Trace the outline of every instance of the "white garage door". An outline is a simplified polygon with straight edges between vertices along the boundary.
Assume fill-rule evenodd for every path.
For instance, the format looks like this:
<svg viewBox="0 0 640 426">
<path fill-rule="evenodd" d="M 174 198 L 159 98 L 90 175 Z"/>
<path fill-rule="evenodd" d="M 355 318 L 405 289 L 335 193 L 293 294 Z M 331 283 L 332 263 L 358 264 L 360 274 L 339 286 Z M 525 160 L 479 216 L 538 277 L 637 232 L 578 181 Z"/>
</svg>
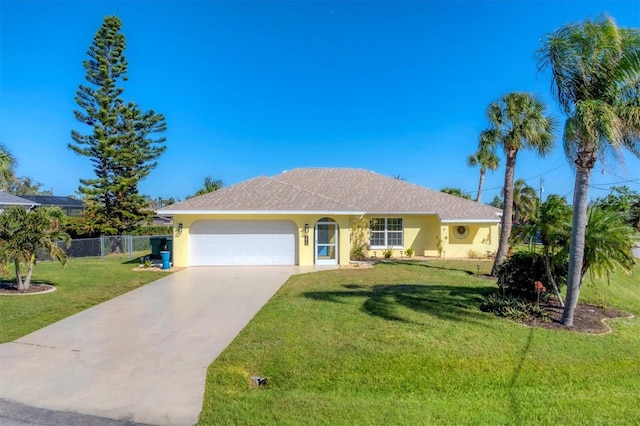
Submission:
<svg viewBox="0 0 640 426">
<path fill-rule="evenodd" d="M 291 221 L 251 221 L 211 220 L 209 221 L 197 221 L 190 228 L 190 266 L 227 265 L 296 265 L 296 241 L 297 229 Z"/>
</svg>

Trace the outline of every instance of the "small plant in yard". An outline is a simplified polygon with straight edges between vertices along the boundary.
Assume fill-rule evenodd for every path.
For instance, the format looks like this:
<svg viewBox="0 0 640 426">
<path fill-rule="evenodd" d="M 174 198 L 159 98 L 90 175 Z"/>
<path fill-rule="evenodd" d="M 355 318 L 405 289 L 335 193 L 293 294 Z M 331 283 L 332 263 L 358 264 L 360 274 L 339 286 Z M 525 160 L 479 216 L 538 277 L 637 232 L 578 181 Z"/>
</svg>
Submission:
<svg viewBox="0 0 640 426">
<path fill-rule="evenodd" d="M 608 309 L 608 304 L 606 298 L 602 292 L 595 283 L 594 283 L 592 279 L 591 281 L 587 286 L 592 289 L 593 295 L 593 299 L 594 304 L 600 308 L 604 309 Z"/>
<path fill-rule="evenodd" d="M 149 268 L 153 265 L 151 260 L 147 258 L 146 257 L 143 263 L 143 267 L 145 268 Z"/>
<path fill-rule="evenodd" d="M 357 245 L 353 245 L 351 249 L 350 258 L 351 260 L 360 261 L 364 260 L 367 258 L 368 250 L 366 245 L 359 244 Z"/>
<path fill-rule="evenodd" d="M 549 319 L 548 313 L 536 303 L 527 300 L 522 298 L 494 293 L 485 298 L 480 307 L 481 311 L 494 313 L 495 315 L 511 319 L 517 321 L 528 321 L 537 319 L 548 323 Z"/>
<path fill-rule="evenodd" d="M 534 284 L 537 294 L 537 303 L 541 302 L 540 301 L 541 294 L 545 293 L 547 290 L 546 288 L 541 281 L 536 281 Z"/>
<path fill-rule="evenodd" d="M 438 253 L 439 256 L 442 256 L 443 253 L 444 243 L 447 238 L 445 235 L 444 240 L 440 235 L 436 236 L 436 241 Z"/>
<path fill-rule="evenodd" d="M 468 258 L 473 259 L 482 259 L 483 257 L 483 255 L 478 251 L 471 249 L 467 252 L 467 254 Z"/>
<path fill-rule="evenodd" d="M 68 247 L 70 243 L 69 235 L 62 229 L 65 218 L 64 213 L 58 207 L 43 207 L 32 210 L 27 210 L 20 207 L 10 207 L 0 214 L 0 266 L 3 272 L 9 272 L 9 264 L 13 263 L 16 280 L 17 289 L 24 292 L 30 288 L 33 271 L 36 263 L 37 251 L 41 249 L 45 250 L 51 258 L 59 261 L 62 266 L 66 265 L 68 256 L 59 243 L 60 242 Z M 24 280 L 21 273 L 21 264 L 26 265 L 26 275 Z"/>
<path fill-rule="evenodd" d="M 393 254 L 393 249 L 389 248 L 388 248 L 384 250 L 383 251 L 383 256 L 385 259 L 389 259 L 392 258 Z"/>
<path fill-rule="evenodd" d="M 412 257 L 414 254 L 414 249 L 410 247 L 411 248 L 407 248 L 404 252 L 407 257 Z"/>
</svg>

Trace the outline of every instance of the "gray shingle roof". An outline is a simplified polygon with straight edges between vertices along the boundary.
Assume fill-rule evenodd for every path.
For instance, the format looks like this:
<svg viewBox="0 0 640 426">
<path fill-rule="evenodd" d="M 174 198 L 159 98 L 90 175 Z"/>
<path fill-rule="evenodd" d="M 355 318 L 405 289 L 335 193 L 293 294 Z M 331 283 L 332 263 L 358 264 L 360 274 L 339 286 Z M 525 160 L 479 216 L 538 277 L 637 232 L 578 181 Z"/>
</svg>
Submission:
<svg viewBox="0 0 640 426">
<path fill-rule="evenodd" d="M 17 205 L 30 206 L 39 205 L 39 203 L 23 198 L 14 195 L 0 190 L 0 205 Z"/>
<path fill-rule="evenodd" d="M 265 213 L 286 212 L 309 212 L 361 214 L 436 214 L 444 221 L 498 221 L 501 210 L 482 204 L 361 169 L 317 168 L 300 168 L 284 172 L 271 178 L 262 176 L 201 196 L 189 199 L 160 210 L 158 214 L 245 212 Z"/>
</svg>

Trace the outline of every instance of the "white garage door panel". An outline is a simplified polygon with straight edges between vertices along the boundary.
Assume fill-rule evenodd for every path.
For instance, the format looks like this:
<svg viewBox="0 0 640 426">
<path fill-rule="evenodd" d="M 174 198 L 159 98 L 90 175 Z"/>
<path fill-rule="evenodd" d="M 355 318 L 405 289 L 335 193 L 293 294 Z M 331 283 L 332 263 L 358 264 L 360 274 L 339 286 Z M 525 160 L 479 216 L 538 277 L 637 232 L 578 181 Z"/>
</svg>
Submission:
<svg viewBox="0 0 640 426">
<path fill-rule="evenodd" d="M 190 265 L 195 266 L 222 265 L 296 265 L 296 238 L 297 230 L 294 224 L 288 221 L 212 221 L 196 221 L 190 228 Z"/>
</svg>

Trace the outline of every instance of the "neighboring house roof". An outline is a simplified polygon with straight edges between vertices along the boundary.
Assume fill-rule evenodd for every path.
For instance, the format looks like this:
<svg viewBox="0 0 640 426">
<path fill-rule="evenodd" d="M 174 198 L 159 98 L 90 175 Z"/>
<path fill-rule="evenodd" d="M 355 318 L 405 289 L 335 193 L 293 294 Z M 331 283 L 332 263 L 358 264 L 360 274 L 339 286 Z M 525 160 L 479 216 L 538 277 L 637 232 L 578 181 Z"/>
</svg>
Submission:
<svg viewBox="0 0 640 426">
<path fill-rule="evenodd" d="M 0 205 L 5 206 L 17 205 L 20 206 L 36 206 L 40 204 L 33 201 L 25 198 L 19 197 L 9 193 L 0 190 Z"/>
<path fill-rule="evenodd" d="M 432 214 L 438 215 L 443 222 L 466 221 L 499 221 L 500 210 L 493 207 L 361 169 L 321 168 L 301 168 L 284 172 L 273 177 L 259 177 L 166 207 L 158 211 L 159 214 L 188 214 L 253 213 L 257 214 L 280 213 L 293 213 L 350 214 L 356 215 L 369 214 L 401 214 L 405 215 Z"/>
<path fill-rule="evenodd" d="M 170 216 L 163 216 L 153 214 L 152 221 L 153 225 L 160 226 L 170 226 L 173 222 L 173 218 Z"/>
<path fill-rule="evenodd" d="M 84 204 L 82 201 L 74 199 L 70 197 L 64 196 L 33 195 L 26 195 L 22 197 L 29 200 L 30 200 L 39 204 L 43 206 L 52 206 L 67 207 L 84 208 Z"/>
</svg>

